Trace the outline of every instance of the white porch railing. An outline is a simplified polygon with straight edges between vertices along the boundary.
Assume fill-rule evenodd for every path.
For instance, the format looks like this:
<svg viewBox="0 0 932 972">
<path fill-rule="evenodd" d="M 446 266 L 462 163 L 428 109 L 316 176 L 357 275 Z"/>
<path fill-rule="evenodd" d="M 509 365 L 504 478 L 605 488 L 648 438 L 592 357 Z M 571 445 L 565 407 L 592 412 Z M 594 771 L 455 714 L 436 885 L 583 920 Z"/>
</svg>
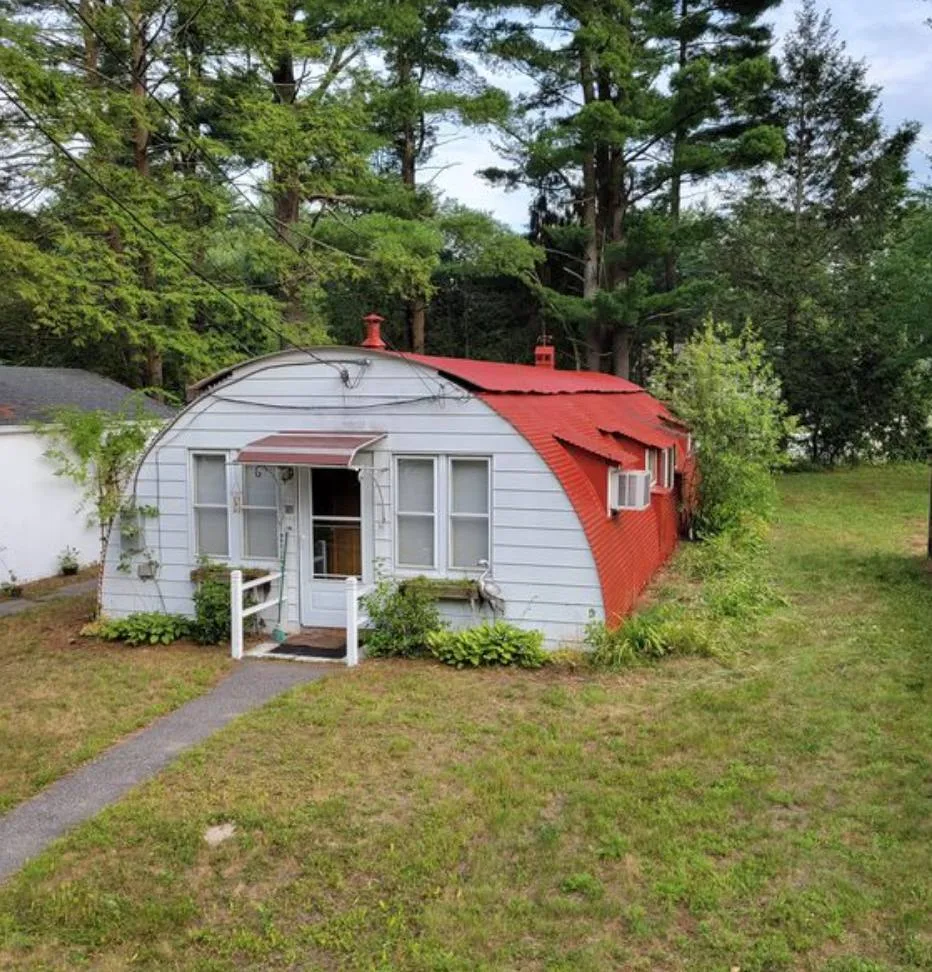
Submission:
<svg viewBox="0 0 932 972">
<path fill-rule="evenodd" d="M 355 576 L 348 576 L 345 581 L 346 589 L 346 666 L 356 666 L 359 662 L 359 630 L 368 622 L 368 617 L 360 607 L 359 599 L 371 590 L 371 585 L 361 585 Z"/>
<path fill-rule="evenodd" d="M 231 658 L 238 660 L 243 656 L 243 621 L 248 617 L 278 605 L 279 601 L 278 595 L 260 603 L 244 607 L 243 596 L 245 592 L 279 580 L 284 584 L 283 572 L 271 573 L 245 583 L 243 581 L 243 574 L 241 570 L 233 570 L 230 574 L 231 638 Z M 282 604 L 286 603 L 284 589 L 280 594 Z"/>
</svg>

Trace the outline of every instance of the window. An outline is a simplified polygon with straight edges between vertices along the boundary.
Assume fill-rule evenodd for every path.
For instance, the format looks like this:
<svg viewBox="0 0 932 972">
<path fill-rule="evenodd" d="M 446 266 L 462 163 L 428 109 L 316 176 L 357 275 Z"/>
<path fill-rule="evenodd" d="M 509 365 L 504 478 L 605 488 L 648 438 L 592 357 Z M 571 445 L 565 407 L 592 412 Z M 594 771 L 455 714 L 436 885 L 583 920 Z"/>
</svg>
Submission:
<svg viewBox="0 0 932 972">
<path fill-rule="evenodd" d="M 435 536 L 436 500 L 435 478 L 436 474 L 436 461 L 432 458 L 398 458 L 397 463 L 396 540 L 396 564 L 401 567 L 432 568 L 436 566 L 436 540 Z"/>
<path fill-rule="evenodd" d="M 278 499 L 278 484 L 276 475 L 266 466 L 243 466 L 243 512 L 244 554 L 247 559 L 277 559 L 279 554 Z"/>
<path fill-rule="evenodd" d="M 311 472 L 313 544 L 313 576 L 335 578 L 362 575 L 361 509 L 361 494 L 359 476 L 355 470 L 315 468 Z"/>
<path fill-rule="evenodd" d="M 451 567 L 468 569 L 476 567 L 478 560 L 489 558 L 489 463 L 487 459 L 450 458 L 450 550 L 449 563 Z"/>
<path fill-rule="evenodd" d="M 653 447 L 646 450 L 646 470 L 650 472 L 650 482 L 652 486 L 657 485 L 658 479 L 659 451 Z"/>
<path fill-rule="evenodd" d="M 661 466 L 660 483 L 663 488 L 672 489 L 674 485 L 675 469 L 675 447 L 670 447 L 662 450 L 661 459 Z"/>
<path fill-rule="evenodd" d="M 229 546 L 226 456 L 222 454 L 195 454 L 193 458 L 195 539 L 196 552 L 198 556 L 229 557 Z"/>
<path fill-rule="evenodd" d="M 651 483 L 649 470 L 639 471 L 625 471 L 618 469 L 610 469 L 609 474 L 609 511 L 634 510 L 643 510 L 650 507 L 651 497 Z"/>
</svg>

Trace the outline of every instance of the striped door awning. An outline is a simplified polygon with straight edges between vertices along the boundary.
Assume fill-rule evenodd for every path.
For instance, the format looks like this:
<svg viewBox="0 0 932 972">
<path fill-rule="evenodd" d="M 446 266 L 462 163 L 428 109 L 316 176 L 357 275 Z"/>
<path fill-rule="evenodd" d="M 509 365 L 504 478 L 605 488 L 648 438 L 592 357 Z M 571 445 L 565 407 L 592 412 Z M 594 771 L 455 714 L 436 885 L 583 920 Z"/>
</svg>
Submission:
<svg viewBox="0 0 932 972">
<path fill-rule="evenodd" d="M 352 467 L 358 452 L 375 444 L 385 437 L 386 432 L 373 432 L 341 433 L 300 431 L 302 432 L 284 432 L 270 435 L 249 444 L 239 452 L 236 461 L 243 464 L 282 465 L 286 466 L 299 465 L 339 467 Z"/>
</svg>

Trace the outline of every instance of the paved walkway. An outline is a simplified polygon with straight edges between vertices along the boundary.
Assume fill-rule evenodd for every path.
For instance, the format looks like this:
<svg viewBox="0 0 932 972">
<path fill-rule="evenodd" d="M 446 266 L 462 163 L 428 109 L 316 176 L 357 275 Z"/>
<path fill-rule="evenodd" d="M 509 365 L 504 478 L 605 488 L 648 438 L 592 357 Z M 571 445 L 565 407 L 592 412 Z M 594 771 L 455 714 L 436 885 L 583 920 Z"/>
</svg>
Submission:
<svg viewBox="0 0 932 972">
<path fill-rule="evenodd" d="M 179 754 L 208 737 L 236 717 L 258 707 L 270 699 L 297 684 L 316 680 L 335 670 L 332 665 L 267 660 L 263 661 L 244 661 L 209 693 L 191 701 L 114 746 L 89 763 L 52 784 L 30 800 L 0 818 L 0 881 L 13 874 L 57 838 L 118 800 L 134 786 L 153 777 Z"/>
<path fill-rule="evenodd" d="M 7 600 L 0 600 L 0 617 L 15 615 L 41 604 L 61 598 L 80 596 L 95 591 L 97 583 L 96 578 L 86 580 L 63 586 L 41 597 L 29 599 L 23 598 L 18 598 Z"/>
</svg>

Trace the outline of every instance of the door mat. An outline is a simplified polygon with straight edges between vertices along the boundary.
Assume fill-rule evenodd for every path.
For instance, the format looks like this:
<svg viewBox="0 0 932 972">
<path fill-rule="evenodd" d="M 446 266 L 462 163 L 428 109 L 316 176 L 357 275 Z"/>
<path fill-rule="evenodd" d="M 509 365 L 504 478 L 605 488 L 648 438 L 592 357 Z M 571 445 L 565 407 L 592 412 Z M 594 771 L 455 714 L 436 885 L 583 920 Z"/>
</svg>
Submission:
<svg viewBox="0 0 932 972">
<path fill-rule="evenodd" d="M 268 650 L 267 654 L 312 658 L 341 659 L 346 657 L 346 646 L 332 647 L 326 647 L 291 644 L 286 642 Z"/>
</svg>

